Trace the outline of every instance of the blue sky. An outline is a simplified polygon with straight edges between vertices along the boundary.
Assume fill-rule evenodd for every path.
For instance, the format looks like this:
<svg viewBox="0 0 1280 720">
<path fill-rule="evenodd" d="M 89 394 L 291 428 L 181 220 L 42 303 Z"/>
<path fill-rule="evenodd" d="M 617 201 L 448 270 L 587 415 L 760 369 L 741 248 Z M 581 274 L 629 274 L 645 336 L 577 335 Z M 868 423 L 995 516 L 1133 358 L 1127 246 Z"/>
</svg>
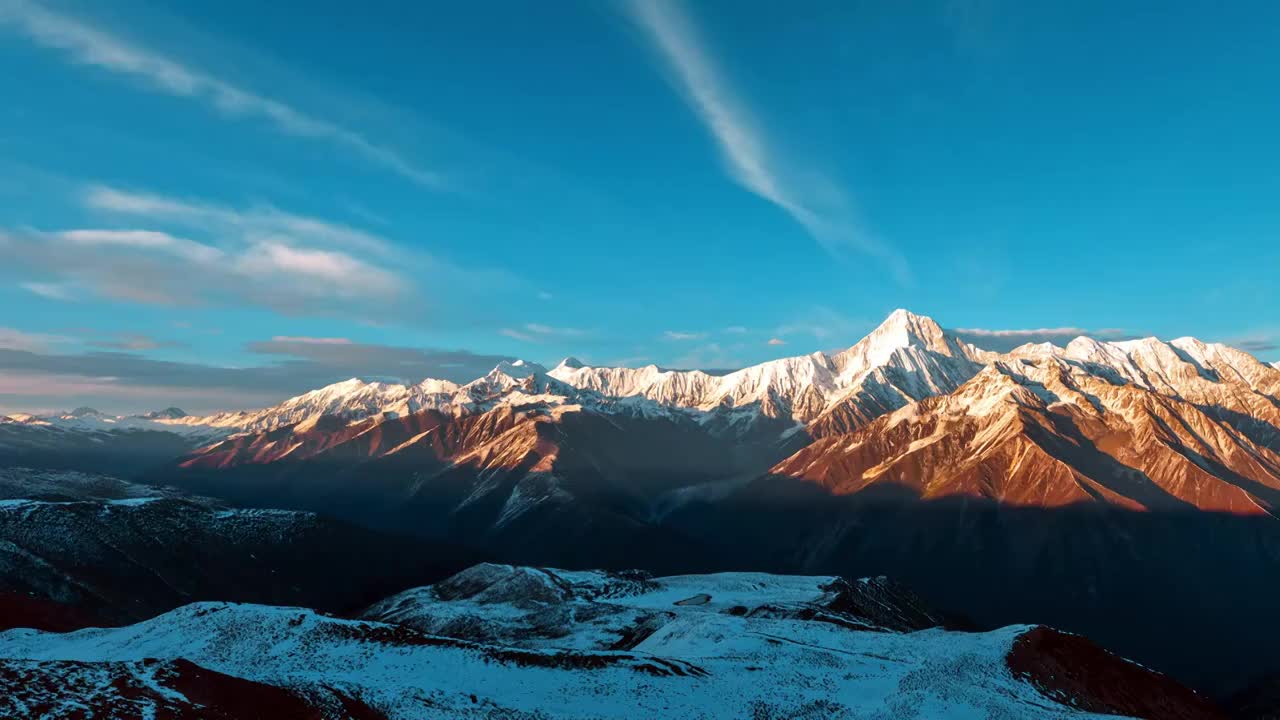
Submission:
<svg viewBox="0 0 1280 720">
<path fill-rule="evenodd" d="M 1023 3 L 994 0 L 797 3 L 664 1 L 523 3 L 279 2 L 95 3 L 0 1 L 0 157 L 0 410 L 47 409 L 87 401 L 125 412 L 175 403 L 197 410 L 261 403 L 358 372 L 416 380 L 426 373 L 463 379 L 504 356 L 550 363 L 569 353 L 593 363 L 723 368 L 851 344 L 897 306 L 1000 338 L 1069 340 L 1073 334 L 1193 336 L 1245 346 L 1267 360 L 1280 359 L 1280 141 L 1279 7 L 1271 3 Z"/>
</svg>

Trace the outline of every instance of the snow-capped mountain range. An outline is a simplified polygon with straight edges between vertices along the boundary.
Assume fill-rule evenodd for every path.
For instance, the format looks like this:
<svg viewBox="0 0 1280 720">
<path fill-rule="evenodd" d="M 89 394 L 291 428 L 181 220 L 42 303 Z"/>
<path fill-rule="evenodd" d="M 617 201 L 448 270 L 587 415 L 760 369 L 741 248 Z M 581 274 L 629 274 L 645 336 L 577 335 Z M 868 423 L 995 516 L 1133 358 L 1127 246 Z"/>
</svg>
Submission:
<svg viewBox="0 0 1280 720">
<path fill-rule="evenodd" d="M 528 361 L 505 362 L 465 385 L 431 378 L 412 385 L 350 379 L 309 392 L 267 409 L 191 417 L 176 408 L 135 416 L 107 416 L 86 407 L 53 417 L 13 416 L 0 423 L 0 454 L 7 449 L 27 464 L 88 452 L 93 463 L 55 466 L 99 469 L 101 456 L 139 458 L 150 452 L 158 463 L 199 447 L 187 466 L 222 467 L 334 456 L 421 458 L 424 446 L 432 462 L 503 467 L 530 451 L 545 455 L 546 469 L 567 463 L 563 445 L 568 431 L 585 433 L 572 446 L 575 455 L 623 425 L 637 447 L 656 442 L 685 444 L 684 465 L 664 467 L 667 476 L 688 478 L 687 487 L 645 500 L 660 515 L 685 502 L 731 491 L 734 484 L 707 483 L 773 472 L 812 480 L 822 467 L 848 477 L 849 452 L 863 446 L 871 471 L 823 484 L 845 491 L 900 479 L 891 467 L 909 468 L 908 483 L 932 482 L 926 495 L 959 490 L 939 482 L 934 467 L 962 472 L 997 461 L 1028 472 L 1036 465 L 991 458 L 996 449 L 1010 454 L 1023 445 L 1046 454 L 1050 477 L 1065 463 L 1063 502 L 1078 498 L 1076 474 L 1083 473 L 1090 491 L 1110 502 L 1147 506 L 1165 495 L 1128 490 L 1057 449 L 1079 442 L 1061 434 L 1063 417 L 1119 464 L 1140 467 L 1175 497 L 1203 507 L 1252 512 L 1280 512 L 1280 370 L 1234 348 L 1186 337 L 1167 342 L 1149 338 L 1108 343 L 1082 336 L 1061 347 L 1043 342 L 996 354 L 963 341 L 931 319 L 898 309 L 866 337 L 844 351 L 783 358 L 722 375 L 648 367 L 591 367 L 569 357 L 550 370 Z M 1008 494 L 961 484 L 962 489 L 993 497 L 1045 497 L 1042 483 L 1016 485 Z M 1053 442 L 1025 438 L 1026 427 L 1042 427 Z M 611 429 L 588 430 L 591 418 L 614 419 Z M 563 497 L 563 476 L 551 472 L 548 481 L 560 488 L 546 497 Z M 875 425 L 869 440 L 836 441 Z M 1174 438 L 1181 450 L 1164 462 L 1166 438 Z M 900 424 L 906 446 L 886 445 Z M 617 473 L 632 474 L 637 459 L 630 457 Z M 960 429 L 988 441 L 957 440 Z M 1155 402 L 1164 408 L 1164 420 L 1146 410 Z M 1238 475 L 1261 483 L 1247 486 L 1231 479 Z M 543 421 L 559 428 L 548 437 Z M 945 448 L 946 458 L 928 456 Z M 607 461 L 582 458 L 590 466 Z M 566 417 L 584 420 L 567 426 Z"/>
<path fill-rule="evenodd" d="M 737 410 L 737 421 L 757 415 L 815 425 L 823 433 L 850 430 L 878 416 L 924 398 L 950 393 L 993 363 L 1053 359 L 1096 374 L 1177 397 L 1202 397 L 1207 390 L 1202 380 L 1265 390 L 1280 386 L 1280 370 L 1234 348 L 1183 337 L 1167 343 L 1153 338 L 1110 343 L 1081 336 L 1062 348 L 1049 344 L 1026 345 L 1004 354 L 984 350 L 959 339 L 929 318 L 898 309 L 870 334 L 846 350 L 830 354 L 819 352 L 767 362 L 718 376 L 698 370 L 665 370 L 653 365 L 637 368 L 587 366 L 569 357 L 550 370 L 529 361 L 502 362 L 485 376 L 463 385 L 431 378 L 412 385 L 351 379 L 314 390 L 265 409 L 190 416 L 175 408 L 133 416 L 108 416 L 87 407 L 55 416 L 13 415 L 3 422 L 86 431 L 159 430 L 206 438 L 299 425 L 304 428 L 324 415 L 354 421 L 372 417 L 400 418 L 427 409 L 458 415 L 482 412 L 501 406 L 590 408 L 606 412 L 645 413 L 684 410 L 713 415 Z"/>
<path fill-rule="evenodd" d="M 1243 580 L 1280 572 L 1271 525 L 1280 514 L 1280 371 L 1235 348 L 1186 338 L 1026 345 L 1001 354 L 969 345 L 928 318 L 898 310 L 870 335 L 843 352 L 786 358 L 720 376 L 696 371 L 588 367 L 571 359 L 547 370 L 522 362 L 436 397 L 434 407 L 405 415 L 407 387 L 352 383 L 343 391 L 322 391 L 264 412 L 255 420 L 271 430 L 243 431 L 185 455 L 162 474 L 196 493 L 233 495 L 240 503 L 297 506 L 447 537 L 518 564 L 560 564 L 578 567 L 642 566 L 664 572 L 696 572 L 715 567 L 783 567 L 794 572 L 894 572 L 968 613 L 995 623 L 1046 611 L 1062 626 L 1130 649 L 1137 658 L 1170 662 L 1184 676 L 1212 683 L 1228 681 L 1219 668 L 1247 644 L 1251 660 L 1280 671 L 1266 651 L 1280 636 L 1243 630 L 1263 622 L 1268 610 L 1238 605 Z M 1196 655 L 1141 634 L 1142 629 L 1100 623 L 1136 595 L 1165 610 L 1168 623 L 1208 628 Z M 1148 597 L 1129 583 L 1154 572 L 1157 586 L 1196 585 L 1197 602 Z M 983 584 L 1018 586 L 1003 610 L 964 590 L 980 572 Z M 1234 602 L 1234 611 L 1205 618 L 1195 607 Z M 1213 553 L 1231 546 L 1229 559 Z"/>
<path fill-rule="evenodd" d="M 1259 672 L 1280 672 L 1268 598 L 1280 589 L 1280 489 L 1280 370 L 1238 349 L 1188 338 L 1107 342 L 1082 337 L 1060 346 L 1044 343 L 998 353 L 969 344 L 928 318 L 899 310 L 864 339 L 843 351 L 784 358 L 721 375 L 692 370 L 592 367 L 570 358 L 549 369 L 530 362 L 504 363 L 465 385 L 430 379 L 414 385 L 348 380 L 300 395 L 268 409 L 192 417 L 176 410 L 114 418 L 82 408 L 56 417 L 17 416 L 0 423 L 0 465 L 107 471 L 248 507 L 309 510 L 371 527 L 460 544 L 511 564 L 574 567 L 642 567 L 661 575 L 747 568 L 827 575 L 891 574 L 990 628 L 1033 617 L 1088 636 L 1191 681 L 1229 688 L 1233 663 L 1247 662 Z M 1138 601 L 1150 616 L 1196 637 L 1174 643 L 1146 626 L 1111 622 Z M 150 504 L 114 512 L 149 513 L 166 506 Z"/>
</svg>

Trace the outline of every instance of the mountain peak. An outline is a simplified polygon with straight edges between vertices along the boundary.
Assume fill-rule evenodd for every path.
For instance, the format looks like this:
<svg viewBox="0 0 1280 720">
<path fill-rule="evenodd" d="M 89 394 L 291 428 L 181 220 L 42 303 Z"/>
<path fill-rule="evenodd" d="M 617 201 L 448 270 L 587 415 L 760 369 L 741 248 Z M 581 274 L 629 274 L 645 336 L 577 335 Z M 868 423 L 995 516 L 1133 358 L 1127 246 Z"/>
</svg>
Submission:
<svg viewBox="0 0 1280 720">
<path fill-rule="evenodd" d="M 965 354 L 961 343 L 947 334 L 932 318 L 915 314 L 905 309 L 896 309 L 879 326 L 852 347 L 834 357 L 837 365 L 841 370 L 854 366 L 865 368 L 882 365 L 898 350 L 912 346 L 950 356 Z"/>
<path fill-rule="evenodd" d="M 906 394 L 915 398 L 926 388 L 948 386 L 972 376 L 978 369 L 980 352 L 948 333 L 932 318 L 915 314 L 905 309 L 898 309 L 891 313 L 878 327 L 852 347 L 831 357 L 836 373 L 836 384 L 840 386 L 852 386 L 868 373 L 876 369 L 889 367 L 906 368 L 918 375 L 920 367 L 936 367 L 940 359 L 946 358 L 946 381 L 939 385 L 931 379 Z"/>
<path fill-rule="evenodd" d="M 521 359 L 511 361 L 500 361 L 489 375 L 500 374 L 508 376 L 514 379 L 520 379 L 539 374 L 544 374 L 547 372 L 546 368 L 537 363 Z"/>
<path fill-rule="evenodd" d="M 425 393 L 436 394 L 451 393 L 456 391 L 460 386 L 456 383 L 446 380 L 431 378 L 425 378 L 414 387 Z"/>
<path fill-rule="evenodd" d="M 942 329 L 931 317 L 915 314 L 903 308 L 899 308 L 890 313 L 873 334 L 880 331 L 889 332 L 908 332 L 924 337 L 942 334 Z"/>
<path fill-rule="evenodd" d="M 100 411 L 94 408 L 85 406 L 81 406 L 74 409 L 67 413 L 68 416 L 77 418 L 91 416 L 99 416 L 103 415 Z"/>
<path fill-rule="evenodd" d="M 179 419 L 187 416 L 186 412 L 179 408 L 171 406 L 162 410 L 151 411 L 141 414 L 139 417 L 152 420 L 159 419 Z"/>
<path fill-rule="evenodd" d="M 565 369 L 579 369 L 585 367 L 584 363 L 575 357 L 569 356 L 561 360 L 556 369 L 562 368 Z"/>
<path fill-rule="evenodd" d="M 1016 347 L 1007 353 L 1010 357 L 1024 357 L 1028 358 L 1047 357 L 1051 357 L 1061 355 L 1066 351 L 1063 348 L 1049 341 L 1044 341 L 1037 343 L 1026 343 Z"/>
<path fill-rule="evenodd" d="M 933 322 L 931 318 L 916 314 L 905 308 L 897 308 L 890 313 L 882 324 L 901 322 L 911 322 L 926 321 Z"/>
</svg>

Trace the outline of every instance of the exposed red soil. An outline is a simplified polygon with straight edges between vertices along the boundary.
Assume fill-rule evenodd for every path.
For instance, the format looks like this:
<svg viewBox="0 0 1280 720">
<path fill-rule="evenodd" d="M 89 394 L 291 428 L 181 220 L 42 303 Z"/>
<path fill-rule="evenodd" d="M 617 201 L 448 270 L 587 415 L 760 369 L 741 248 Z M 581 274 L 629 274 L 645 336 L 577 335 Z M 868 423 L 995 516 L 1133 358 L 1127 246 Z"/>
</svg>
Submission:
<svg viewBox="0 0 1280 720">
<path fill-rule="evenodd" d="M 227 675 L 203 668 L 183 659 L 171 662 L 173 673 L 161 680 L 163 685 L 182 694 L 194 703 L 218 715 L 208 716 L 242 719 L 323 720 L 323 714 L 309 703 L 288 690 Z M 181 718 L 205 716 L 194 714 L 181 714 Z"/>
<path fill-rule="evenodd" d="M 1006 659 L 1009 669 L 1019 678 L 1033 685 L 1047 696 L 1061 703 L 1090 712 L 1160 720 L 1224 720 L 1227 716 L 1207 699 L 1166 676 L 1112 654 L 1084 637 L 1065 633 L 1046 627 L 1037 627 L 1025 633 L 1015 641 Z"/>
<path fill-rule="evenodd" d="M 23 717 L 59 717 L 68 720 L 86 720 L 109 717 L 115 720 L 141 720 L 145 717 L 157 720 L 323 720 L 326 716 L 320 709 L 292 691 L 215 672 L 181 659 L 168 662 L 155 661 L 90 663 L 67 661 L 0 661 L 0 716 L 19 711 Z M 347 713 L 358 720 L 385 720 L 358 701 L 350 701 L 365 714 Z"/>
</svg>

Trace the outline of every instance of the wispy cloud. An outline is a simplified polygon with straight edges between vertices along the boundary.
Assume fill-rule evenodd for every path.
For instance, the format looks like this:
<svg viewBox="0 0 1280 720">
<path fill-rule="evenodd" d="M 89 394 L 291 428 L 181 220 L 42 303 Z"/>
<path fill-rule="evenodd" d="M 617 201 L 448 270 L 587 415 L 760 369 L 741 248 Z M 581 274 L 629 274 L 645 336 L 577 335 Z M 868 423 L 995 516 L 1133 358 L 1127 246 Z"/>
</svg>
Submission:
<svg viewBox="0 0 1280 720">
<path fill-rule="evenodd" d="M 142 412 L 175 405 L 197 413 L 218 409 L 234 409 L 260 407 L 274 402 L 274 397 L 260 392 L 242 392 L 222 387 L 196 386 L 177 387 L 151 386 L 122 383 L 112 377 L 63 375 L 36 371 L 7 371 L 0 375 L 0 414 L 27 412 L 40 414 L 62 412 L 72 407 L 88 405 L 114 413 Z M 6 352 L 0 349 L 0 362 Z"/>
<path fill-rule="evenodd" d="M 696 346 L 674 360 L 674 367 L 685 369 L 697 369 L 712 375 L 722 375 L 745 365 L 737 354 L 739 347 L 724 347 L 718 343 L 712 342 Z"/>
<path fill-rule="evenodd" d="M 1237 336 L 1226 340 L 1225 344 L 1253 354 L 1270 354 L 1280 349 L 1280 331 L 1258 331 L 1245 335 Z"/>
<path fill-rule="evenodd" d="M 287 364 L 318 380 L 325 377 L 341 379 L 355 375 L 370 375 L 396 378 L 408 382 L 416 382 L 428 377 L 463 382 L 469 381 L 486 373 L 499 363 L 514 358 L 506 355 L 479 354 L 465 350 L 409 347 L 355 342 L 345 338 L 323 338 L 288 336 L 277 336 L 268 341 L 249 342 L 245 347 L 249 352 L 286 357 Z"/>
<path fill-rule="evenodd" d="M 245 276 L 267 279 L 287 278 L 303 283 L 313 283 L 340 297 L 363 297 L 393 299 L 404 289 L 401 279 L 391 271 L 373 266 L 353 256 L 340 252 L 298 247 L 279 242 L 262 242 L 254 244 L 235 261 L 234 271 Z"/>
<path fill-rule="evenodd" d="M 1009 329 L 960 328 L 951 330 L 956 336 L 967 342 L 987 350 L 1006 352 L 1024 344 L 1037 344 L 1047 342 L 1063 346 L 1081 335 L 1101 340 L 1125 340 L 1136 336 L 1120 328 L 1102 328 L 1093 330 L 1077 327 L 1054 327 L 1053 328 Z"/>
<path fill-rule="evenodd" d="M 780 339 L 795 335 L 807 335 L 821 342 L 845 343 L 853 344 L 872 326 L 865 321 L 849 317 L 829 307 L 819 305 L 811 307 L 788 322 L 776 328 L 775 333 Z"/>
<path fill-rule="evenodd" d="M 586 334 L 586 331 L 577 328 L 565 327 L 556 327 L 538 323 L 527 323 L 523 326 L 528 331 L 541 336 L 550 337 L 580 337 Z"/>
<path fill-rule="evenodd" d="M 465 351 L 355 343 L 331 344 L 275 339 L 248 343 L 244 349 L 265 359 L 261 366 L 233 367 L 153 359 L 134 352 L 103 352 L 69 353 L 49 351 L 66 338 L 44 338 L 8 329 L 0 329 L 0 404 L 27 410 L 84 404 L 105 405 L 104 411 L 132 412 L 175 404 L 191 412 L 264 406 L 311 389 L 358 375 L 397 378 L 411 383 L 429 377 L 465 382 L 480 376 L 510 356 L 479 354 Z"/>
<path fill-rule="evenodd" d="M 954 332 L 981 337 L 998 337 L 1019 338 L 1048 336 L 1057 337 L 1068 337 L 1072 338 L 1084 335 L 1088 335 L 1090 331 L 1077 327 L 1057 327 L 1056 328 L 1010 329 L 957 328 Z"/>
<path fill-rule="evenodd" d="M 1251 353 L 1262 353 L 1274 351 L 1280 348 L 1280 341 L 1273 338 L 1257 338 L 1255 339 L 1244 339 L 1239 341 L 1233 346 Z"/>
<path fill-rule="evenodd" d="M 342 252 L 288 244 L 285 237 L 263 242 L 226 237 L 216 246 L 157 231 L 91 228 L 52 232 L 29 230 L 0 233 L 5 246 L 7 271 L 58 277 L 60 288 L 75 287 L 101 297 L 155 305 L 258 304 L 288 313 L 357 314 L 364 303 L 375 305 L 406 298 L 412 290 L 395 272 Z"/>
<path fill-rule="evenodd" d="M 88 228 L 56 232 L 25 231 L 8 235 L 13 261 L 45 273 L 58 273 L 105 296 L 154 304 L 182 305 L 212 301 L 213 297 L 241 294 L 264 304 L 295 311 L 305 301 L 322 301 L 326 298 L 388 300 L 403 296 L 407 285 L 393 271 L 381 268 L 343 252 L 290 245 L 286 239 L 244 242 L 233 238 L 223 246 L 214 246 L 157 231 Z"/>
<path fill-rule="evenodd" d="M 782 159 L 746 105 L 717 66 L 694 25 L 676 0 L 630 0 L 626 6 L 629 15 L 649 36 L 688 104 L 715 140 L 732 180 L 786 212 L 831 254 L 842 258 L 850 249 L 884 261 L 900 284 L 910 284 L 910 268 L 901 254 L 861 226 L 849 200 L 836 185 L 814 167 L 794 168 Z"/>
<path fill-rule="evenodd" d="M 320 337 L 298 336 L 274 336 L 271 342 L 280 343 L 291 343 L 317 345 L 349 345 L 353 343 L 350 339 L 341 337 Z"/>
<path fill-rule="evenodd" d="M 504 293 L 527 295 L 534 291 L 520 277 L 504 270 L 458 266 L 429 252 L 419 244 L 403 244 L 364 229 L 261 204 L 245 207 L 99 185 L 77 187 L 74 198 L 90 211 L 94 226 L 54 231 L 0 228 L 0 249 L 8 262 L 0 264 L 0 276 L 58 284 L 77 298 L 96 296 L 160 305 L 257 305 L 289 314 L 341 316 L 379 323 L 499 325 L 492 298 Z"/>
<path fill-rule="evenodd" d="M 706 337 L 706 332 L 700 332 L 678 331 L 668 330 L 663 333 L 663 337 L 667 340 L 674 341 L 690 341 L 702 339 Z"/>
<path fill-rule="evenodd" d="M 785 340 L 775 337 L 768 340 L 767 344 L 770 346 L 782 346 L 787 344 Z"/>
<path fill-rule="evenodd" d="M 184 238 L 157 231 L 144 230 L 90 229 L 79 229 L 52 233 L 53 237 L 70 245 L 87 248 L 100 247 L 112 247 L 145 251 L 154 251 L 179 256 L 198 263 L 213 262 L 222 258 L 225 254 L 217 248 Z"/>
<path fill-rule="evenodd" d="M 456 287 L 484 287 L 493 279 L 454 267 L 423 252 L 402 247 L 375 234 L 352 227 L 265 206 L 244 209 L 94 185 L 77 197 L 86 207 L 104 215 L 104 225 L 125 222 L 145 227 L 88 227 L 51 231 L 27 228 L 0 232 L 0 242 L 6 257 L 0 274 L 41 280 L 22 285 L 29 291 L 52 299 L 70 300 L 97 297 L 160 305 L 259 305 L 290 314 L 336 315 L 386 321 L 420 295 L 416 282 L 427 277 L 435 288 L 454 295 Z"/>
<path fill-rule="evenodd" d="M 62 301 L 69 301 L 74 299 L 74 294 L 69 288 L 64 285 L 56 283 L 34 282 L 22 282 L 19 286 L 34 294 L 47 299 Z"/>
<path fill-rule="evenodd" d="M 539 323 L 526 323 L 519 328 L 504 328 L 498 331 L 502 335 L 525 342 L 540 342 L 552 339 L 563 338 L 576 338 L 586 335 L 586 331 L 577 328 L 555 327 Z"/>
<path fill-rule="evenodd" d="M 291 213 L 266 205 L 241 210 L 205 202 L 186 200 L 149 193 L 134 192 L 103 185 L 92 185 L 84 192 L 84 204 L 89 208 L 114 214 L 174 223 L 206 230 L 213 228 L 260 237 L 283 235 L 306 238 L 308 242 L 337 246 L 345 249 L 373 252 L 384 255 L 393 252 L 392 244 L 377 235 L 339 223 Z"/>
<path fill-rule="evenodd" d="M 618 358 L 605 362 L 605 367 L 639 367 L 651 363 L 651 356 L 643 355 L 637 355 Z"/>
<path fill-rule="evenodd" d="M 139 80 L 155 91 L 204 103 L 225 117 L 251 117 L 265 120 L 285 134 L 325 141 L 353 152 L 367 160 L 423 186 L 440 187 L 444 181 L 438 173 L 424 169 L 394 150 L 371 141 L 363 134 L 326 119 L 309 114 L 275 98 L 260 94 L 234 83 L 123 39 L 71 16 L 56 12 L 38 3 L 27 0 L 0 0 L 0 22 L 14 27 L 38 45 L 62 52 L 74 62 L 99 68 Z"/>
<path fill-rule="evenodd" d="M 181 342 L 163 339 L 140 333 L 116 333 L 105 339 L 90 340 L 87 344 L 91 346 L 104 349 L 138 351 L 166 348 L 186 348 L 186 344 Z"/>
<path fill-rule="evenodd" d="M 71 342 L 68 337 L 45 334 L 24 332 L 13 328 L 0 327 L 0 349 L 4 349 L 33 352 L 44 351 L 54 346 Z"/>
</svg>

